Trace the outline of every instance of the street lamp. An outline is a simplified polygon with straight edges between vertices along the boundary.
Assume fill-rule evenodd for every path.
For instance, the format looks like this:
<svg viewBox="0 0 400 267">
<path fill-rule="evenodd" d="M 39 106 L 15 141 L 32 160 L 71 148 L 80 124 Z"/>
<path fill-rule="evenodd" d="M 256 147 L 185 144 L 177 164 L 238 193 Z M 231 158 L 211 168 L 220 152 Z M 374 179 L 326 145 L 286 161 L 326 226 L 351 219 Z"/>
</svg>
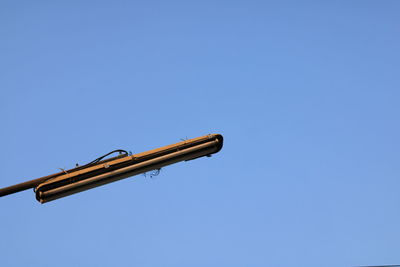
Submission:
<svg viewBox="0 0 400 267">
<path fill-rule="evenodd" d="M 166 146 L 145 152 L 133 155 L 126 154 L 103 160 L 98 159 L 97 161 L 79 167 L 29 181 L 23 183 L 0 189 L 0 196 L 3 196 L 31 188 L 35 188 L 36 198 L 41 204 L 47 202 L 76 193 L 109 183 L 135 175 L 158 169 L 182 161 L 186 161 L 205 156 L 209 156 L 220 151 L 223 145 L 223 139 L 222 135 L 216 134 L 209 134 L 209 135 L 187 140 L 171 145 Z"/>
</svg>

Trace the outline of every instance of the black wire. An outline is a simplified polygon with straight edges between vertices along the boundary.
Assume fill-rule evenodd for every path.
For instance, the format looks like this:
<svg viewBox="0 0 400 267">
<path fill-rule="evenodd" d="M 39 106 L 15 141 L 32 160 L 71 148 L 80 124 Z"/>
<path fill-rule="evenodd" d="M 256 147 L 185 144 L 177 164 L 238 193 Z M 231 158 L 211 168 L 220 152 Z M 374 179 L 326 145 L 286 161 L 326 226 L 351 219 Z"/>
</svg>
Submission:
<svg viewBox="0 0 400 267">
<path fill-rule="evenodd" d="M 92 165 L 97 163 L 103 159 L 104 158 L 114 153 L 120 152 L 118 153 L 122 154 L 122 153 L 126 155 L 126 156 L 130 154 L 128 152 L 124 150 L 118 149 L 119 150 L 115 150 L 108 153 L 88 163 L 82 166 L 80 166 L 80 167 Z"/>
</svg>

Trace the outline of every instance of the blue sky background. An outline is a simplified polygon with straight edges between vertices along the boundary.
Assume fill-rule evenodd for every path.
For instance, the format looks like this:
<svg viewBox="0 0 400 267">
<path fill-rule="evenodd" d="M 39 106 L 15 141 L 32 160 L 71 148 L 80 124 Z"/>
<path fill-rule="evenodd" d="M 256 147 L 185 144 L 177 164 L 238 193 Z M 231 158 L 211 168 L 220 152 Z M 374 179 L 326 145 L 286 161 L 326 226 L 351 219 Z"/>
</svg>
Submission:
<svg viewBox="0 0 400 267">
<path fill-rule="evenodd" d="M 119 147 L 135 153 L 210 133 L 222 133 L 226 139 L 224 149 L 214 156 L 167 167 L 155 178 L 137 176 L 42 205 L 37 202 L 30 190 L 0 199 L 0 253 L 2 266 L 308 266 L 347 266 L 385 264 L 400 264 L 400 186 L 399 141 L 400 1 L 6 1 L 0 1 L 0 72 L 1 152 L 0 187 L 47 175 L 89 161 Z"/>
</svg>

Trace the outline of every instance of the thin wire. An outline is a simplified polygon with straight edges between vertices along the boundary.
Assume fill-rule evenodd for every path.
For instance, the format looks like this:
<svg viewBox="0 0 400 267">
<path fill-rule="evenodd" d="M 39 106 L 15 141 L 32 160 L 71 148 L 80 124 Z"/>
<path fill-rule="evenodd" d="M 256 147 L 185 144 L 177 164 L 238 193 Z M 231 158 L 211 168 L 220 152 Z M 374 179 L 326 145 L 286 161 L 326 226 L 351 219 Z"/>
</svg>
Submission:
<svg viewBox="0 0 400 267">
<path fill-rule="evenodd" d="M 121 153 L 125 154 L 127 156 L 130 154 L 127 151 L 119 149 L 112 151 L 92 161 L 82 166 L 87 166 L 95 164 L 102 160 L 104 158 L 114 153 L 120 152 L 118 153 L 123 154 Z"/>
</svg>

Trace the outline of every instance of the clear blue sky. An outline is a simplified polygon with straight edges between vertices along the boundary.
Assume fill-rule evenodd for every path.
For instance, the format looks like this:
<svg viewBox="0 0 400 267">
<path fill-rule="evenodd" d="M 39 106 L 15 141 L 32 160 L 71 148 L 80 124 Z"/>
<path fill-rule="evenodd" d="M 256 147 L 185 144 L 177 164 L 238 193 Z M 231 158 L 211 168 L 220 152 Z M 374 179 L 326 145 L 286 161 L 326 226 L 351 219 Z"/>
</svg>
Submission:
<svg viewBox="0 0 400 267">
<path fill-rule="evenodd" d="M 155 178 L 138 176 L 42 205 L 37 202 L 31 190 L 0 199 L 0 253 L 2 266 L 244 266 L 282 266 L 327 267 L 383 264 L 400 264 L 399 242 L 400 238 L 400 128 L 399 124 L 400 106 L 400 1 L 12 1 L 2 0 L 0 4 L 0 70 L 1 152 L 0 187 L 50 174 L 88 161 L 117 148 L 139 152 L 210 133 L 222 133 L 226 139 L 224 149 L 214 156 L 167 167 Z"/>
</svg>

